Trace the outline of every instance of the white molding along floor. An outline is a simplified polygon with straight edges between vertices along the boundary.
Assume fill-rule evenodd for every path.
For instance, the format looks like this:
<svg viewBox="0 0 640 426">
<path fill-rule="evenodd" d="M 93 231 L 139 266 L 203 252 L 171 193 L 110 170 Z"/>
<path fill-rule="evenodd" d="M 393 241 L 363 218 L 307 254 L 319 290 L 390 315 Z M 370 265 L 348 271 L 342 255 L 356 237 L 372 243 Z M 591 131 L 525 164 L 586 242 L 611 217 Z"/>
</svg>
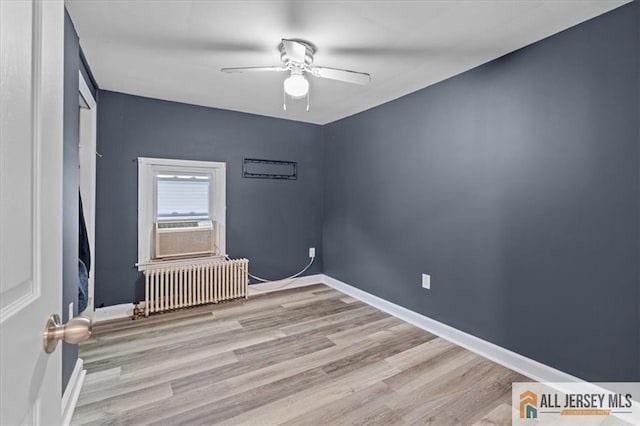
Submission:
<svg viewBox="0 0 640 426">
<path fill-rule="evenodd" d="M 323 283 L 350 296 L 379 309 L 402 320 L 462 347 L 537 381 L 546 382 L 583 382 L 578 378 L 533 360 L 455 328 L 366 292 L 336 279 L 325 275 Z"/>
<path fill-rule="evenodd" d="M 289 289 L 321 283 L 329 286 L 411 324 L 476 353 L 486 358 L 522 374 L 536 381 L 547 382 L 583 382 L 578 378 L 543 364 L 433 319 L 378 297 L 324 274 L 317 274 L 297 278 L 249 285 L 249 297 L 263 293 Z M 95 309 L 94 322 L 98 322 L 126 317 L 133 314 L 133 304 L 123 304 Z"/>
<path fill-rule="evenodd" d="M 577 390 L 576 385 L 581 385 L 579 389 L 583 391 L 586 387 L 594 394 L 611 392 L 612 390 L 601 387 L 599 383 L 591 383 L 569 374 L 504 348 L 455 328 L 366 292 L 329 276 L 323 275 L 324 284 L 404 321 L 475 353 L 494 362 L 519 373 L 537 382 L 545 382 L 551 387 L 561 392 L 568 393 Z M 613 415 L 633 425 L 634 419 L 631 414 L 622 413 Z M 634 413 L 638 408 L 638 403 L 634 401 Z"/>
<path fill-rule="evenodd" d="M 86 371 L 83 367 L 84 365 L 82 359 L 78 358 L 64 392 L 61 401 L 62 423 L 65 426 L 70 424 L 84 381 L 86 375 Z"/>
<path fill-rule="evenodd" d="M 321 283 L 325 283 L 326 276 L 323 274 L 317 274 L 315 275 L 303 276 L 291 279 L 273 281 L 262 283 L 249 285 L 249 296 L 265 293 L 282 290 L 312 285 Z"/>
<path fill-rule="evenodd" d="M 324 284 L 343 293 L 415 326 L 429 332 L 525 376 L 535 381 L 547 383 L 558 390 L 566 392 L 575 384 L 582 384 L 591 387 L 595 393 L 607 391 L 595 383 L 589 383 L 581 379 L 472 335 L 428 317 L 378 297 L 324 274 L 317 274 L 297 278 L 250 285 L 249 290 L 249 296 L 318 284 Z M 133 304 L 124 304 L 96 309 L 94 317 L 94 321 L 98 322 L 131 316 L 133 312 Z"/>
<path fill-rule="evenodd" d="M 315 274 L 317 275 L 304 276 L 292 279 L 281 280 L 249 285 L 249 296 L 272 292 L 282 290 L 312 285 L 321 283 L 325 283 L 326 276 L 322 274 Z M 133 315 L 134 303 L 126 303 L 99 308 L 96 308 L 93 314 L 93 323 L 129 317 Z"/>
<path fill-rule="evenodd" d="M 249 296 L 306 286 L 322 283 L 411 324 L 447 340 L 528 377 L 535 381 L 565 383 L 585 383 L 581 379 L 477 337 L 428 317 L 378 297 L 324 274 L 318 274 L 291 279 L 249 285 Z M 133 314 L 134 304 L 123 304 L 95 309 L 94 321 L 98 322 L 127 317 Z"/>
<path fill-rule="evenodd" d="M 129 317 L 133 315 L 134 303 L 126 303 L 124 304 L 114 305 L 101 308 L 96 308 L 93 315 L 93 323 Z"/>
</svg>

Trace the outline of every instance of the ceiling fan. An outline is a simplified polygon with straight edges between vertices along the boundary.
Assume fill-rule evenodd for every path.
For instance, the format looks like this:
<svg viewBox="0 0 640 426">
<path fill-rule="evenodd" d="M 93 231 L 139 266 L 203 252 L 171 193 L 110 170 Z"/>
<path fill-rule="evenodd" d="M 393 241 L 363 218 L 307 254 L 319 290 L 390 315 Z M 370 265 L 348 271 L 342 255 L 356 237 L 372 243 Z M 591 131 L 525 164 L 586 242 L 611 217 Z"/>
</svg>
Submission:
<svg viewBox="0 0 640 426">
<path fill-rule="evenodd" d="M 312 66 L 316 49 L 312 44 L 300 40 L 282 39 L 279 48 L 283 65 L 277 66 L 222 68 L 221 72 L 232 73 L 255 72 L 290 72 L 289 76 L 284 81 L 283 90 L 283 109 L 286 110 L 286 94 L 295 99 L 307 97 L 307 112 L 309 108 L 309 83 L 305 76 L 305 72 L 317 78 L 325 78 L 350 83 L 365 85 L 369 83 L 371 79 L 370 74 L 342 69 Z"/>
</svg>

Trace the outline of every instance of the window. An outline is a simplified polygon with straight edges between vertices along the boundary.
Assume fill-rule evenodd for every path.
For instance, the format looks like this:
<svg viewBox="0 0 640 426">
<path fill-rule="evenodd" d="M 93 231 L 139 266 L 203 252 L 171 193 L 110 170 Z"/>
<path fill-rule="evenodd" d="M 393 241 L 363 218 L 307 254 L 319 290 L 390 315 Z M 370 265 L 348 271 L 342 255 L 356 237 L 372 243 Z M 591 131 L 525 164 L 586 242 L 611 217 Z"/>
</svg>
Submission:
<svg viewBox="0 0 640 426">
<path fill-rule="evenodd" d="M 163 224 L 163 227 L 171 226 L 171 222 L 190 220 L 211 220 L 215 233 L 215 243 L 220 255 L 225 255 L 225 227 L 226 221 L 225 214 L 226 208 L 225 193 L 226 163 L 181 160 L 146 158 L 140 157 L 138 163 L 138 264 L 149 263 L 154 257 L 154 230 L 156 224 Z"/>
<path fill-rule="evenodd" d="M 167 175 L 161 174 L 156 177 L 156 197 L 157 201 L 156 214 L 157 221 L 183 219 L 210 219 L 210 176 L 204 176 Z"/>
</svg>

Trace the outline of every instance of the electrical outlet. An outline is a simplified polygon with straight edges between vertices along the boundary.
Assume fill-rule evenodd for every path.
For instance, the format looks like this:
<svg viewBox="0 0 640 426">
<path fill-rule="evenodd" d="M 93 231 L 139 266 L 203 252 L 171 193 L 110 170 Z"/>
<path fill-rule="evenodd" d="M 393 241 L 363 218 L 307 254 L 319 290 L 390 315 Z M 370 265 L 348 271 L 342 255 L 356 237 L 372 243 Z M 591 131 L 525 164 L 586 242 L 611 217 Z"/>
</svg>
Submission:
<svg viewBox="0 0 640 426">
<path fill-rule="evenodd" d="M 309 257 L 311 258 L 315 258 L 315 248 L 311 247 L 310 249 L 309 247 Z"/>
<path fill-rule="evenodd" d="M 426 274 L 422 274 L 422 287 L 426 289 L 430 289 L 430 275 Z"/>
</svg>

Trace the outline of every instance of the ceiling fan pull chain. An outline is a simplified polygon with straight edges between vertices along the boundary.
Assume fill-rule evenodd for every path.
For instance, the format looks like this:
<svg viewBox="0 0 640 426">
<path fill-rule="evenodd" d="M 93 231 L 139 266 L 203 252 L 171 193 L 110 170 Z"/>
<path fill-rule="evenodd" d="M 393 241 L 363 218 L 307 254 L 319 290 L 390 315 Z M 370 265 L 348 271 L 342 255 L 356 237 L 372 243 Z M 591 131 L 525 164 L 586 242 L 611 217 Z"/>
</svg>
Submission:
<svg viewBox="0 0 640 426">
<path fill-rule="evenodd" d="M 285 112 L 287 108 L 286 107 L 286 92 L 283 86 L 283 109 Z"/>
</svg>

